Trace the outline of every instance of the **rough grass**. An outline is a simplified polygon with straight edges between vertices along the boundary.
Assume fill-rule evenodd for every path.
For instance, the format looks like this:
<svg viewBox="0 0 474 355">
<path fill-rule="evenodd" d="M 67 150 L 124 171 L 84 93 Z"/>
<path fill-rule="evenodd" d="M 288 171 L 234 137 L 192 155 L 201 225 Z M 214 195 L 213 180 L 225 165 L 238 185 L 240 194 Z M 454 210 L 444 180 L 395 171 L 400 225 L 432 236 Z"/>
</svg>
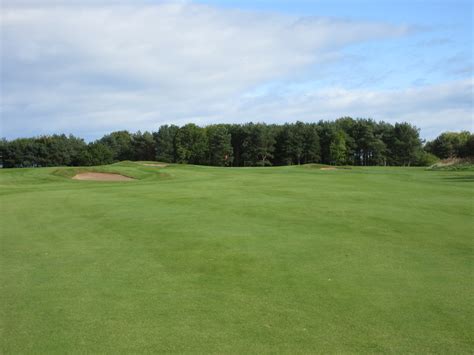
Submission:
<svg viewBox="0 0 474 355">
<path fill-rule="evenodd" d="M 129 162 L 102 167 L 83 168 L 5 169 L 0 172 L 1 226 L 0 271 L 0 353 L 134 352 L 263 353 L 393 352 L 400 353 L 473 353 L 473 331 L 473 172 L 428 171 L 416 168 L 358 168 L 328 171 L 299 167 L 231 169 L 172 165 L 162 169 Z M 138 179 L 130 182 L 75 181 L 69 178 L 81 171 L 114 172 Z"/>
<path fill-rule="evenodd" d="M 428 168 L 429 170 L 450 171 L 464 170 L 465 171 L 474 171 L 474 158 L 451 158 L 442 160 Z"/>
</svg>

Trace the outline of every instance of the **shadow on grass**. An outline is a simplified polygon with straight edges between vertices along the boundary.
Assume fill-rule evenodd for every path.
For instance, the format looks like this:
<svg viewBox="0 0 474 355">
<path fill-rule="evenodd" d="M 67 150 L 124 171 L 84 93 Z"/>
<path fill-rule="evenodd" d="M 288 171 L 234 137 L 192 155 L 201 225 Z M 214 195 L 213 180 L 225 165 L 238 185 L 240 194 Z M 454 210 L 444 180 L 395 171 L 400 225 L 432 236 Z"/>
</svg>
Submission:
<svg viewBox="0 0 474 355">
<path fill-rule="evenodd" d="M 446 180 L 454 182 L 474 182 L 474 175 L 469 175 L 471 176 L 457 176 L 445 177 L 444 180 Z"/>
</svg>

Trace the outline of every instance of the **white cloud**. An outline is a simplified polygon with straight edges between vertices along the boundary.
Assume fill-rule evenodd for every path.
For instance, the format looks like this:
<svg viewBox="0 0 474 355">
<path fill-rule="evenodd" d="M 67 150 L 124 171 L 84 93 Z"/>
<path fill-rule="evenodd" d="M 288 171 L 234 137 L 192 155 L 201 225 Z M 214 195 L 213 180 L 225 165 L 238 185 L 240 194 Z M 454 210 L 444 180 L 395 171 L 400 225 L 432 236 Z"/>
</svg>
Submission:
<svg viewBox="0 0 474 355">
<path fill-rule="evenodd" d="M 273 121 L 280 122 L 291 120 L 316 121 L 321 119 L 326 120 L 346 116 L 372 118 L 393 123 L 404 121 L 412 123 L 421 128 L 424 136 L 431 139 L 446 129 L 465 130 L 473 130 L 473 79 L 469 79 L 413 88 L 390 90 L 382 90 L 331 88 L 327 88 L 303 92 L 283 92 L 276 98 L 271 95 L 261 95 L 250 99 L 234 109 L 234 114 L 240 114 L 244 112 L 244 116 L 250 116 L 262 120 L 268 117 L 268 113 L 272 113 Z"/>
<path fill-rule="evenodd" d="M 336 60 L 345 46 L 369 41 L 398 37 L 411 33 L 408 27 L 377 23 L 318 18 L 302 18 L 272 13 L 246 12 L 192 4 L 187 2 L 152 4 L 141 2 L 132 6 L 116 1 L 95 3 L 74 1 L 74 7 L 59 1 L 50 1 L 47 6 L 40 6 L 38 1 L 7 1 L 2 11 L 1 23 L 2 31 L 2 135 L 11 137 L 57 132 L 70 132 L 94 137 L 114 129 L 154 129 L 162 123 L 194 121 L 203 124 L 217 121 L 284 120 L 334 118 L 344 114 L 370 116 L 379 119 L 387 117 L 399 119 L 422 112 L 421 104 L 430 113 L 435 102 L 445 102 L 436 113 L 463 109 L 462 118 L 470 108 L 454 106 L 452 101 L 440 100 L 436 87 L 412 91 L 386 92 L 352 91 L 330 88 L 296 94 L 277 95 L 272 93 L 264 97 L 249 99 L 247 94 L 257 87 L 276 80 L 295 80 L 311 70 L 312 79 L 317 79 L 317 68 Z M 465 102 L 465 96 L 454 88 L 466 83 L 456 82 L 443 92 L 456 100 L 457 95 Z M 417 95 L 425 95 L 420 104 Z"/>
</svg>

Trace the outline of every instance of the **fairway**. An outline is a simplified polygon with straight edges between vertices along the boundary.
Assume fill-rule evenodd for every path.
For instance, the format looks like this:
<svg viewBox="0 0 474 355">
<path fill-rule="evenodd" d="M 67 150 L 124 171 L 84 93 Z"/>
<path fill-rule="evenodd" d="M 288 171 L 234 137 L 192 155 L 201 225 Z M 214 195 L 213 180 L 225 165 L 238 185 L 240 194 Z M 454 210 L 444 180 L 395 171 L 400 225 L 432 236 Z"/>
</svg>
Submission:
<svg viewBox="0 0 474 355">
<path fill-rule="evenodd" d="M 96 168 L 1 169 L 0 174 L 1 222 L 0 248 L 0 353 L 134 352 L 227 353 L 326 353 L 348 352 L 441 353 L 472 353 L 474 349 L 473 328 L 473 290 L 474 171 L 430 171 L 423 168 L 357 167 L 324 171 L 317 165 L 260 168 L 224 168 L 184 165 L 124 162 Z M 80 181 L 71 177 L 87 172 L 120 174 L 132 178 L 128 181 Z"/>
</svg>

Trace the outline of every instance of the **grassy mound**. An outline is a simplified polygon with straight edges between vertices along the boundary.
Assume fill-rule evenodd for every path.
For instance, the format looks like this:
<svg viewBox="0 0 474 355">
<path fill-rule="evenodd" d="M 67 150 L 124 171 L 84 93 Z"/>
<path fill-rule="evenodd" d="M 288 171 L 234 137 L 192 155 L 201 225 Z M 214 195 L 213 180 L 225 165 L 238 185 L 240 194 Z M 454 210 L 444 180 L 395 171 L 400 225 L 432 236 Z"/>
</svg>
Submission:
<svg viewBox="0 0 474 355">
<path fill-rule="evenodd" d="M 156 179 L 170 177 L 163 169 L 159 169 L 145 165 L 145 163 L 152 164 L 151 162 L 138 162 L 125 161 L 105 166 L 82 167 L 48 168 L 53 169 L 52 174 L 56 176 L 71 178 L 76 175 L 89 172 L 100 173 L 118 174 L 140 180 L 145 180 L 149 179 L 154 180 Z"/>
<path fill-rule="evenodd" d="M 470 171 L 474 171 L 474 158 L 451 158 L 442 160 L 435 164 L 429 167 L 430 170 L 434 170 L 455 171 L 459 170 Z"/>
</svg>

